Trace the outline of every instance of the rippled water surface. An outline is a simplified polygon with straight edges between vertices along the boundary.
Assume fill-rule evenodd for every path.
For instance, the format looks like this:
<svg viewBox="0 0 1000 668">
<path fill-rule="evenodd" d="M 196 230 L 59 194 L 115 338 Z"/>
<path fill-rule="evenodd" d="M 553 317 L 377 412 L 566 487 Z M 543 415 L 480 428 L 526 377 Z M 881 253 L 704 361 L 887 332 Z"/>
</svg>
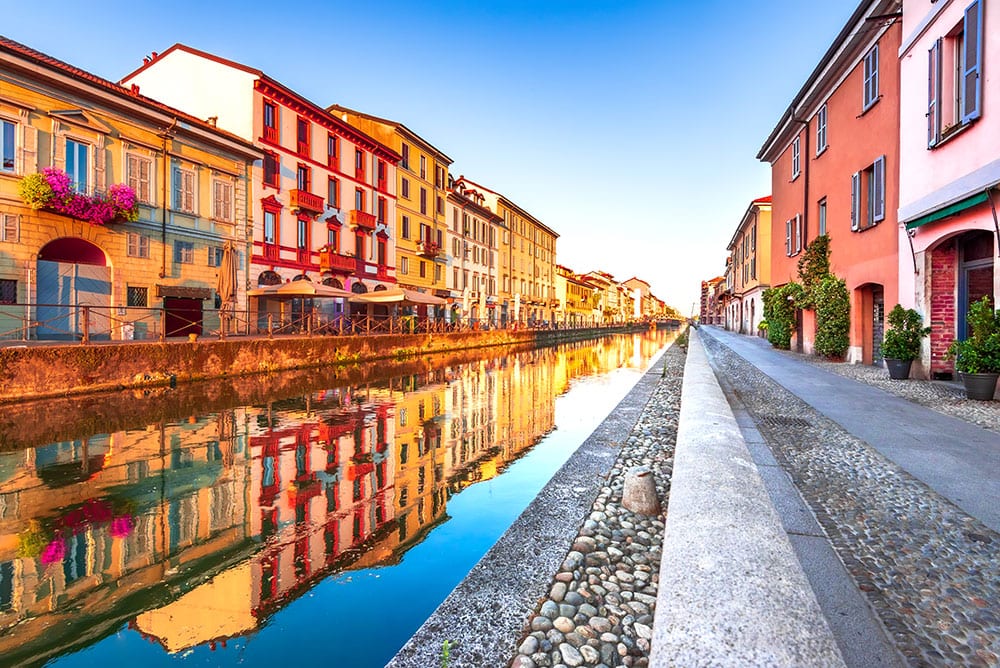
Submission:
<svg viewBox="0 0 1000 668">
<path fill-rule="evenodd" d="M 623 397 L 674 334 L 651 332 L 532 350 L 495 350 L 397 364 L 395 368 L 281 375 L 160 391 L 38 404 L 10 410 L 0 428 L 0 663 L 64 665 L 272 665 L 287 660 L 353 668 L 384 665 L 516 518 L 557 469 Z"/>
</svg>

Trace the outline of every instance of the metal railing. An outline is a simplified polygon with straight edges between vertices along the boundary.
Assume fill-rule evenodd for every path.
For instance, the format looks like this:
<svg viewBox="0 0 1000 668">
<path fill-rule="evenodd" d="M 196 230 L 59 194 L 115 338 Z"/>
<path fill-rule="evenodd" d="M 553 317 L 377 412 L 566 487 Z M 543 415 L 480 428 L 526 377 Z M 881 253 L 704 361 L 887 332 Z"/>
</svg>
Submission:
<svg viewBox="0 0 1000 668">
<path fill-rule="evenodd" d="M 15 304 L 0 305 L 0 345 L 18 342 L 75 342 L 86 344 L 105 342 L 158 341 L 196 336 L 224 339 L 230 336 L 344 336 L 378 334 L 414 334 L 500 330 L 552 330 L 614 328 L 630 323 L 577 324 L 571 325 L 543 321 L 499 323 L 484 319 L 466 318 L 460 321 L 411 315 L 380 315 L 332 313 L 321 310 L 250 311 L 226 309 L 209 309 L 186 311 L 161 308 L 46 304 Z"/>
</svg>

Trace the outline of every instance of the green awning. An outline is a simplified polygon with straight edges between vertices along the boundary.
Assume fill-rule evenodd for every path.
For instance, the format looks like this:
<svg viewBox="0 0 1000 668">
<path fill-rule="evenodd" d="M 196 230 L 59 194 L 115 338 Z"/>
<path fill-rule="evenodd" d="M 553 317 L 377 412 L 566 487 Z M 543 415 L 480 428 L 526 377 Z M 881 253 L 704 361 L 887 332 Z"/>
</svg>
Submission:
<svg viewBox="0 0 1000 668">
<path fill-rule="evenodd" d="M 955 214 L 989 200 L 986 192 L 979 192 L 955 203 L 919 217 L 907 223 L 906 224 L 906 230 L 911 230 L 926 224 L 934 222 Z"/>
</svg>

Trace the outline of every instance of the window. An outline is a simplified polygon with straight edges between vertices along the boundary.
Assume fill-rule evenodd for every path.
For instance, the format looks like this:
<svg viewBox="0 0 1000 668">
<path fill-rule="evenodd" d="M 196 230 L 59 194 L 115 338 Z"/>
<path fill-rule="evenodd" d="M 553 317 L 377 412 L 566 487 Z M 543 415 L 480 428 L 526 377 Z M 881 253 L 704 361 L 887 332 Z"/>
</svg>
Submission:
<svg viewBox="0 0 1000 668">
<path fill-rule="evenodd" d="M 420 169 L 419 174 L 421 179 L 426 179 L 426 157 L 422 155 L 420 157 Z"/>
<path fill-rule="evenodd" d="M 436 166 L 435 171 L 435 183 L 436 187 L 440 188 L 444 187 L 445 176 L 445 172 L 444 167 Z"/>
<path fill-rule="evenodd" d="M 127 286 L 127 306 L 134 307 L 148 307 L 148 287 Z"/>
<path fill-rule="evenodd" d="M 5 172 L 15 172 L 15 131 L 17 126 L 12 122 L 5 120 L 0 120 L 0 171 Z"/>
<path fill-rule="evenodd" d="M 332 252 L 339 252 L 339 227 L 330 225 L 327 229 L 327 244 Z"/>
<path fill-rule="evenodd" d="M 136 194 L 138 201 L 146 203 L 152 203 L 151 190 L 152 159 L 131 153 L 127 153 L 126 158 L 127 180 L 128 185 Z"/>
<path fill-rule="evenodd" d="M 408 274 L 408 257 L 399 257 L 399 269 L 400 273 L 404 275 Z"/>
<path fill-rule="evenodd" d="M 410 239 L 410 221 L 408 216 L 403 215 L 401 221 L 401 237 L 405 239 Z"/>
<path fill-rule="evenodd" d="M 339 140 L 334 134 L 328 134 L 328 158 L 327 163 L 330 168 L 335 169 L 339 169 Z"/>
<path fill-rule="evenodd" d="M 310 152 L 310 124 L 308 120 L 302 118 L 298 118 L 296 123 L 297 151 L 300 155 L 309 156 Z"/>
<path fill-rule="evenodd" d="M 209 246 L 207 254 L 208 266 L 213 267 L 217 267 L 221 266 L 223 254 L 223 247 Z"/>
<path fill-rule="evenodd" d="M 876 44 L 866 55 L 864 59 L 864 80 L 863 103 L 863 110 L 867 110 L 878 100 L 879 94 L 878 65 L 878 45 Z"/>
<path fill-rule="evenodd" d="M 378 197 L 377 202 L 376 215 L 378 224 L 385 224 L 386 213 L 386 209 L 387 203 L 386 198 L 382 197 Z"/>
<path fill-rule="evenodd" d="M 792 143 L 792 174 L 791 176 L 792 180 L 796 179 L 800 173 L 800 137 L 796 137 Z"/>
<path fill-rule="evenodd" d="M 827 201 L 825 197 L 818 202 L 818 234 L 822 236 L 827 234 Z"/>
<path fill-rule="evenodd" d="M 277 155 L 272 153 L 265 153 L 263 161 L 263 182 L 265 186 L 277 188 L 279 184 L 279 159 Z"/>
<path fill-rule="evenodd" d="M 439 249 L 444 247 L 443 238 L 443 231 L 439 229 L 440 230 L 436 230 L 436 243 Z"/>
<path fill-rule="evenodd" d="M 15 243 L 19 241 L 19 216 L 15 214 L 1 214 L 0 219 L 0 241 Z"/>
<path fill-rule="evenodd" d="M 81 193 L 86 193 L 88 190 L 88 162 L 89 146 L 71 139 L 66 139 L 66 172 L 69 176 L 73 185 L 74 189 Z"/>
<path fill-rule="evenodd" d="M 421 214 L 427 214 L 427 190 L 421 186 L 420 193 L 420 210 Z"/>
<path fill-rule="evenodd" d="M 982 0 L 976 0 L 965 9 L 962 22 L 955 26 L 945 37 L 939 38 L 929 50 L 928 67 L 928 146 L 934 146 L 961 128 L 981 116 L 982 14 Z"/>
<path fill-rule="evenodd" d="M 229 181 L 217 179 L 213 181 L 213 218 L 220 221 L 231 222 L 233 219 L 233 184 Z"/>
<path fill-rule="evenodd" d="M 406 169 L 409 169 L 409 147 L 406 143 L 402 143 L 401 148 L 401 166 Z"/>
<path fill-rule="evenodd" d="M 444 200 L 441 196 L 437 196 L 437 213 L 443 215 L 444 213 Z"/>
<path fill-rule="evenodd" d="M 852 175 L 851 224 L 852 231 L 863 231 L 881 222 L 885 217 L 885 156 L 881 156 L 863 170 Z"/>
<path fill-rule="evenodd" d="M 359 211 L 365 211 L 365 191 L 359 188 L 355 192 L 355 209 Z"/>
<path fill-rule="evenodd" d="M 277 212 L 270 210 L 265 210 L 263 218 L 263 228 L 264 236 L 263 241 L 267 244 L 272 244 L 276 243 Z"/>
<path fill-rule="evenodd" d="M 378 159 L 376 168 L 377 180 L 378 189 L 385 190 L 387 186 L 386 181 L 386 165 L 384 161 Z"/>
<path fill-rule="evenodd" d="M 401 196 L 406 199 L 410 199 L 409 188 L 409 180 L 405 178 L 401 178 Z"/>
<path fill-rule="evenodd" d="M 422 279 L 426 277 L 426 262 L 422 260 L 419 263 L 419 275 Z"/>
<path fill-rule="evenodd" d="M 127 256 L 138 258 L 149 258 L 150 254 L 149 238 L 138 233 L 130 232 L 127 235 Z"/>
<path fill-rule="evenodd" d="M 827 149 L 827 106 L 825 103 L 817 113 L 816 120 L 816 155 L 818 155 Z"/>
<path fill-rule="evenodd" d="M 797 214 L 795 217 L 786 221 L 786 256 L 793 256 L 797 254 L 802 250 L 804 233 L 801 215 Z"/>
<path fill-rule="evenodd" d="M 311 168 L 300 163 L 297 167 L 297 173 L 296 182 L 298 190 L 309 191 L 310 189 L 311 175 Z"/>
<path fill-rule="evenodd" d="M 191 213 L 195 212 L 195 175 L 193 171 L 179 167 L 175 167 L 173 172 L 174 176 L 173 185 L 173 209 Z"/>
<path fill-rule="evenodd" d="M 335 208 L 339 208 L 339 181 L 334 178 L 328 178 L 328 195 L 327 199 L 328 205 Z"/>
<path fill-rule="evenodd" d="M 194 243 L 186 241 L 174 241 L 174 262 L 181 264 L 194 264 Z"/>
<path fill-rule="evenodd" d="M 297 250 L 304 250 L 308 248 L 308 220 L 300 218 L 297 221 Z"/>
<path fill-rule="evenodd" d="M 17 304 L 17 281 L 12 279 L 0 279 L 0 304 Z"/>
<path fill-rule="evenodd" d="M 362 179 L 364 175 L 364 152 L 360 149 L 355 149 L 355 172 L 356 178 Z"/>
<path fill-rule="evenodd" d="M 278 142 L 278 113 L 276 105 L 272 102 L 266 100 L 263 105 L 263 117 L 264 139 L 274 142 Z"/>
</svg>

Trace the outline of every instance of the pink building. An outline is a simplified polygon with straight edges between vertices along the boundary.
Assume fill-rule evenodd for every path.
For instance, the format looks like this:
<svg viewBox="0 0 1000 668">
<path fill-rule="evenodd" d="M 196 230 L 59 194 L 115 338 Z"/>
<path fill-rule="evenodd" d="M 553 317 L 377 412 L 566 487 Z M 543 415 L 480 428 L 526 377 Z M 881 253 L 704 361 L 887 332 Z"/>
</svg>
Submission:
<svg viewBox="0 0 1000 668">
<path fill-rule="evenodd" d="M 934 376 L 950 376 L 954 366 L 944 355 L 952 339 L 965 337 L 965 317 L 969 304 L 988 294 L 992 299 L 997 291 L 997 185 L 1000 179 L 1000 94 L 994 69 L 1000 65 L 1000 10 L 1000 4 L 987 9 L 988 0 L 945 2 L 930 0 L 903 0 L 903 39 L 899 52 L 901 64 L 899 242 L 900 302 L 921 311 L 933 330 L 923 355 L 924 369 Z"/>
</svg>

